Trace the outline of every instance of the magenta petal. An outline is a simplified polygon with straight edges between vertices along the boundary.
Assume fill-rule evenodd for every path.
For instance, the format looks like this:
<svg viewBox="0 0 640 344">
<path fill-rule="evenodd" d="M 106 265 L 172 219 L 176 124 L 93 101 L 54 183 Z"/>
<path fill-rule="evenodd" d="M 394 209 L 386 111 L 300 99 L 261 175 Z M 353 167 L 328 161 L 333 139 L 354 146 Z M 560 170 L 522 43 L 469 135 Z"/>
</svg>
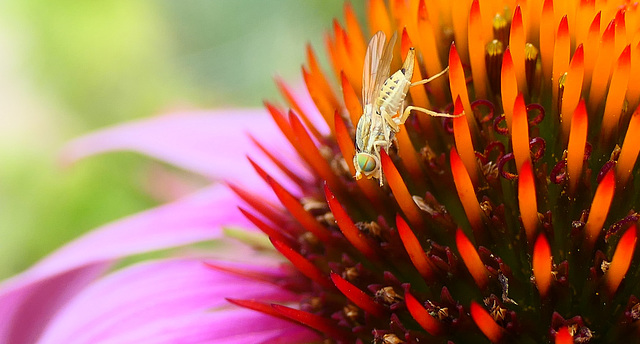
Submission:
<svg viewBox="0 0 640 344">
<path fill-rule="evenodd" d="M 290 145 L 264 110 L 221 110 L 213 112 L 194 112 L 164 115 L 136 121 L 92 133 L 74 140 L 63 150 L 62 159 L 67 163 L 95 154 L 113 151 L 131 150 L 146 154 L 208 177 L 219 180 L 223 179 L 241 182 L 246 185 L 257 185 L 258 178 L 245 157 L 248 155 L 253 157 L 262 156 L 246 134 L 251 133 L 256 137 L 269 138 L 270 147 L 278 147 L 278 154 L 285 157 L 302 177 L 310 178 L 309 174 L 296 158 Z M 277 173 L 273 167 L 266 167 L 271 172 Z"/>
<path fill-rule="evenodd" d="M 87 266 L 101 266 L 105 263 L 128 255 L 183 245 L 217 238 L 222 235 L 221 226 L 229 224 L 251 227 L 236 207 L 237 202 L 234 195 L 224 186 L 218 185 L 206 189 L 196 194 L 166 205 L 140 213 L 100 228 L 70 243 L 25 272 L 3 283 L 0 288 L 0 343 L 7 336 L 23 335 L 14 333 L 24 326 L 36 326 L 40 324 L 23 324 L 23 322 L 33 322 L 34 317 L 46 317 L 68 298 L 68 294 L 81 288 L 97 275 L 93 269 L 83 270 Z M 31 306 L 26 311 L 21 302 L 29 302 Z M 22 324 L 11 331 L 11 323 Z M 31 329 L 31 334 L 39 332 Z M 13 343 L 21 343 L 17 341 L 9 341 Z M 40 303 L 45 298 L 47 302 Z"/>
<path fill-rule="evenodd" d="M 3 293 L 0 297 L 0 343 L 13 343 L 17 344 L 32 343 L 36 340 L 55 313 L 78 292 L 106 270 L 108 264 L 92 264 L 60 274 L 26 286 Z"/>
<path fill-rule="evenodd" d="M 231 308 L 224 297 L 271 300 L 282 302 L 294 301 L 299 297 L 271 284 L 235 276 L 210 269 L 199 260 L 186 260 L 159 261 L 137 265 L 115 273 L 89 286 L 68 303 L 52 321 L 41 339 L 41 343 L 96 343 L 111 338 L 129 338 L 125 342 L 139 342 L 138 339 L 147 338 L 148 342 L 159 342 L 171 333 L 176 336 L 202 336 L 211 335 L 211 339 L 244 333 L 238 321 L 220 321 L 229 318 L 231 312 L 223 311 L 215 308 Z M 290 323 L 268 317 L 260 323 L 244 323 L 244 331 L 258 331 L 294 327 Z M 181 332 L 180 327 L 195 330 L 199 325 L 203 325 L 199 332 Z"/>
<path fill-rule="evenodd" d="M 206 314 L 192 315 L 166 319 L 145 325 L 127 333 L 110 335 L 108 339 L 100 341 L 101 344 L 141 343 L 146 344 L 166 344 L 179 343 L 183 344 L 198 343 L 212 343 L 237 344 L 258 343 L 281 344 L 306 343 L 319 339 L 319 337 L 315 332 L 283 320 L 278 319 L 249 310 L 234 309 L 218 311 Z M 80 341 L 75 343 L 81 344 L 85 342 Z"/>
<path fill-rule="evenodd" d="M 232 225 L 253 228 L 236 207 L 239 201 L 225 186 L 216 185 L 172 203 L 142 212 L 99 228 L 73 241 L 46 258 L 20 276 L 21 280 L 36 280 L 91 263 L 112 260 L 133 254 L 174 247 L 221 237 L 221 225 Z M 13 280 L 9 280 L 8 285 L 4 285 L 3 290 L 11 287 Z"/>
</svg>

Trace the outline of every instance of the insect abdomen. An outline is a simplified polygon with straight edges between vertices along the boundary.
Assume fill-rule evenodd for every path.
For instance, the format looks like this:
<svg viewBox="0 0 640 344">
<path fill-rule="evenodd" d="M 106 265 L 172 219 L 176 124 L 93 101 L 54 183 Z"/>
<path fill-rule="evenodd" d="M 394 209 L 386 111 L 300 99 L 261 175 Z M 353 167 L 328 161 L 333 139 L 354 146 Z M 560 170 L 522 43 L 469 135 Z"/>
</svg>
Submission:
<svg viewBox="0 0 640 344">
<path fill-rule="evenodd" d="M 392 116 L 398 112 L 405 98 L 410 86 L 410 82 L 402 71 L 399 70 L 386 80 L 376 101 L 379 109 L 384 109 L 384 111 Z"/>
</svg>

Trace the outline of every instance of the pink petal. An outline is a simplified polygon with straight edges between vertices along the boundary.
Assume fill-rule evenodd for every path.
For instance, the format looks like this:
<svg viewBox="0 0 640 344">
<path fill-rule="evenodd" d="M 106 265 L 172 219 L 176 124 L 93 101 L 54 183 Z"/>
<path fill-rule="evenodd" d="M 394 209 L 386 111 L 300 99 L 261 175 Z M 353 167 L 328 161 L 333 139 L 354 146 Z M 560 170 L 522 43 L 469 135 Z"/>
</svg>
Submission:
<svg viewBox="0 0 640 344">
<path fill-rule="evenodd" d="M 230 307 L 224 297 L 270 300 L 288 302 L 296 300 L 298 296 L 271 284 L 242 278 L 210 269 L 200 261 L 183 259 L 159 261 L 137 265 L 115 273 L 89 286 L 68 303 L 53 320 L 39 343 L 96 343 L 106 339 L 121 338 L 126 340 L 113 342 L 138 342 L 144 338 L 149 342 L 166 342 L 167 336 L 198 336 L 201 341 L 207 335 L 210 339 L 249 332 L 291 328 L 295 325 L 268 317 L 257 323 L 241 323 L 241 319 L 233 322 L 233 312 L 214 310 L 221 307 Z M 238 312 L 245 317 L 256 312 Z M 188 328 L 197 332 L 181 332 Z"/>
<path fill-rule="evenodd" d="M 7 336 L 27 336 L 26 332 L 14 333 L 23 327 L 28 328 L 31 334 L 38 334 L 37 327 L 43 324 L 33 322 L 35 315 L 45 318 L 67 299 L 69 294 L 81 288 L 99 274 L 92 268 L 86 270 L 82 267 L 100 266 L 104 268 L 103 264 L 128 255 L 184 245 L 221 237 L 221 225 L 232 224 L 252 228 L 235 206 L 237 202 L 234 195 L 223 186 L 218 185 L 206 189 L 196 194 L 173 203 L 140 213 L 100 228 L 70 243 L 25 272 L 3 283 L 0 287 L 0 342 Z M 9 329 L 12 323 L 21 325 L 13 329 Z M 28 302 L 30 306 L 26 308 L 22 302 Z M 21 343 L 21 341 L 9 341 L 13 343 Z M 65 289 L 68 283 L 70 289 Z"/>
<path fill-rule="evenodd" d="M 297 173 L 310 179 L 308 171 L 303 167 L 295 156 L 292 149 L 266 112 L 261 110 L 223 110 L 212 112 L 197 112 L 169 114 L 136 121 L 92 133 L 72 141 L 63 151 L 62 158 L 63 162 L 68 163 L 96 154 L 113 151 L 129 150 L 136 151 L 217 180 L 223 179 L 239 182 L 251 186 L 263 184 L 246 159 L 247 155 L 258 159 L 262 155 L 248 137 L 247 133 L 252 133 L 255 137 L 268 138 L 269 145 L 274 149 L 295 168 Z M 261 163 L 270 172 L 278 175 L 277 169 L 268 163 Z"/>
<path fill-rule="evenodd" d="M 5 292 L 0 297 L 0 343 L 12 343 L 16 344 L 33 343 L 43 330 L 48 321 L 52 318 L 56 311 L 60 308 L 85 286 L 104 272 L 108 264 L 93 264 L 69 271 L 47 279 L 23 287 Z"/>
<path fill-rule="evenodd" d="M 319 339 L 318 335 L 311 330 L 298 326 L 286 321 L 270 317 L 257 312 L 241 309 L 233 309 L 214 312 L 207 314 L 190 315 L 156 322 L 121 335 L 110 336 L 100 344 L 112 344 L 133 343 L 144 344 L 179 343 L 183 344 L 194 343 L 212 343 L 237 344 L 258 343 L 281 344 L 306 343 Z"/>
</svg>

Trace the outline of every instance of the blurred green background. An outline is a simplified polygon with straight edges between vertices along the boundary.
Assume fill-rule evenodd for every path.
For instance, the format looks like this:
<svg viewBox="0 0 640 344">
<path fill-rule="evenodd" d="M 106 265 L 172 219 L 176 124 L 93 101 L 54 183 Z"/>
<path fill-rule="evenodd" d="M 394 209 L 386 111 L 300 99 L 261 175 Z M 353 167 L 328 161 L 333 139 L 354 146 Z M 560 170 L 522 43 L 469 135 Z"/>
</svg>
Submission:
<svg viewBox="0 0 640 344">
<path fill-rule="evenodd" d="M 271 79 L 275 74 L 294 82 L 300 79 L 300 66 L 304 59 L 305 44 L 311 41 L 320 55 L 324 54 L 323 35 L 334 17 L 342 18 L 342 1 L 338 0 L 156 0 L 60 1 L 16 0 L 0 2 L 0 279 L 23 270 L 48 253 L 82 233 L 107 222 L 158 204 L 161 200 L 150 195 L 145 182 L 153 162 L 136 155 L 124 153 L 104 155 L 83 161 L 69 168 L 62 168 L 57 160 L 61 146 L 73 138 L 101 127 L 177 109 L 260 106 L 263 99 L 276 99 L 278 94 Z"/>
</svg>

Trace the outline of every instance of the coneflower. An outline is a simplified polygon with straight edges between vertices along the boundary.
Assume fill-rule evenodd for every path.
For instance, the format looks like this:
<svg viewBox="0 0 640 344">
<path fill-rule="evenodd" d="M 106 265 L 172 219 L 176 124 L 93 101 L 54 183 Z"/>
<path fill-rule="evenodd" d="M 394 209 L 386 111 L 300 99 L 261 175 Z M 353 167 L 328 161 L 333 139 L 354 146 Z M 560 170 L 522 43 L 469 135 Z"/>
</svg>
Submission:
<svg viewBox="0 0 640 344">
<path fill-rule="evenodd" d="M 291 147 L 272 142 L 268 132 L 250 137 L 255 151 L 248 158 L 262 185 L 249 178 L 246 171 L 227 183 L 241 201 L 240 212 L 267 236 L 273 246 L 288 262 L 286 271 L 278 274 L 208 261 L 207 266 L 213 270 L 279 286 L 282 294 L 270 290 L 249 295 L 242 285 L 222 296 L 237 306 L 308 327 L 314 332 L 271 332 L 262 342 L 308 342 L 320 339 L 342 343 L 608 343 L 637 342 L 640 337 L 640 292 L 637 247 L 637 158 L 640 148 L 640 19 L 637 3 L 592 1 L 437 1 L 368 0 L 366 30 L 359 24 L 351 6 L 346 4 L 344 25 L 335 21 L 326 42 L 333 71 L 323 73 L 311 47 L 302 74 L 313 104 L 306 103 L 296 90 L 278 81 L 289 109 L 267 102 L 266 108 Z M 374 179 L 354 179 L 355 129 L 366 105 L 361 98 L 363 68 L 369 39 L 380 30 L 390 37 L 396 32 L 400 41 L 393 53 L 391 72 L 398 70 L 411 47 L 416 51 L 413 82 L 435 75 L 449 66 L 449 75 L 410 89 L 405 106 L 416 106 L 458 117 L 445 119 L 414 112 L 400 128 L 388 150 L 379 150 L 384 186 Z M 175 149 L 172 137 L 154 136 L 170 143 L 158 148 L 151 139 L 141 143 L 136 134 L 144 129 L 130 127 L 81 139 L 72 146 L 75 157 L 106 150 L 133 148 L 197 171 L 208 163 L 195 142 L 179 147 L 193 147 L 197 152 Z M 239 327 L 230 325 L 228 329 L 217 327 L 223 341 Z M 258 189 L 267 184 L 280 203 Z M 55 339 L 56 322 L 44 333 Z M 258 159 L 276 167 L 268 171 Z M 282 152 L 292 150 L 298 158 Z M 165 128 L 154 133 L 171 132 Z"/>
<path fill-rule="evenodd" d="M 267 108 L 282 131 L 317 177 L 314 183 L 293 180 L 303 192 L 298 198 L 254 164 L 289 213 L 286 218 L 273 218 L 274 208 L 245 210 L 251 220 L 269 236 L 273 244 L 311 283 L 303 292 L 309 297 L 297 309 L 251 301 L 231 300 L 236 304 L 282 316 L 309 326 L 329 338 L 347 342 L 437 342 L 474 343 L 485 337 L 494 342 L 619 342 L 638 337 L 640 304 L 634 294 L 640 292 L 634 257 L 637 235 L 635 164 L 639 149 L 640 110 L 634 112 L 640 99 L 640 53 L 637 4 L 586 1 L 474 2 L 370 1 L 367 8 L 368 32 L 359 26 L 348 4 L 344 26 L 335 21 L 327 44 L 333 71 L 327 75 L 322 72 L 311 49 L 303 73 L 307 88 L 331 131 L 327 136 L 320 133 L 283 84 L 279 84 L 292 109 L 286 112 L 268 103 Z M 380 151 L 382 170 L 388 184 L 380 188 L 375 180 L 353 180 L 354 132 L 365 105 L 359 97 L 367 38 L 380 29 L 388 37 L 398 31 L 402 40 L 392 65 L 392 73 L 413 46 L 418 56 L 412 82 L 434 75 L 449 66 L 449 77 L 411 88 L 407 104 L 463 116 L 445 120 L 416 113 L 401 127 L 389 152 Z M 259 196 L 239 193 L 248 203 L 260 203 Z M 331 87 L 332 78 L 339 80 L 340 88 Z"/>
</svg>

